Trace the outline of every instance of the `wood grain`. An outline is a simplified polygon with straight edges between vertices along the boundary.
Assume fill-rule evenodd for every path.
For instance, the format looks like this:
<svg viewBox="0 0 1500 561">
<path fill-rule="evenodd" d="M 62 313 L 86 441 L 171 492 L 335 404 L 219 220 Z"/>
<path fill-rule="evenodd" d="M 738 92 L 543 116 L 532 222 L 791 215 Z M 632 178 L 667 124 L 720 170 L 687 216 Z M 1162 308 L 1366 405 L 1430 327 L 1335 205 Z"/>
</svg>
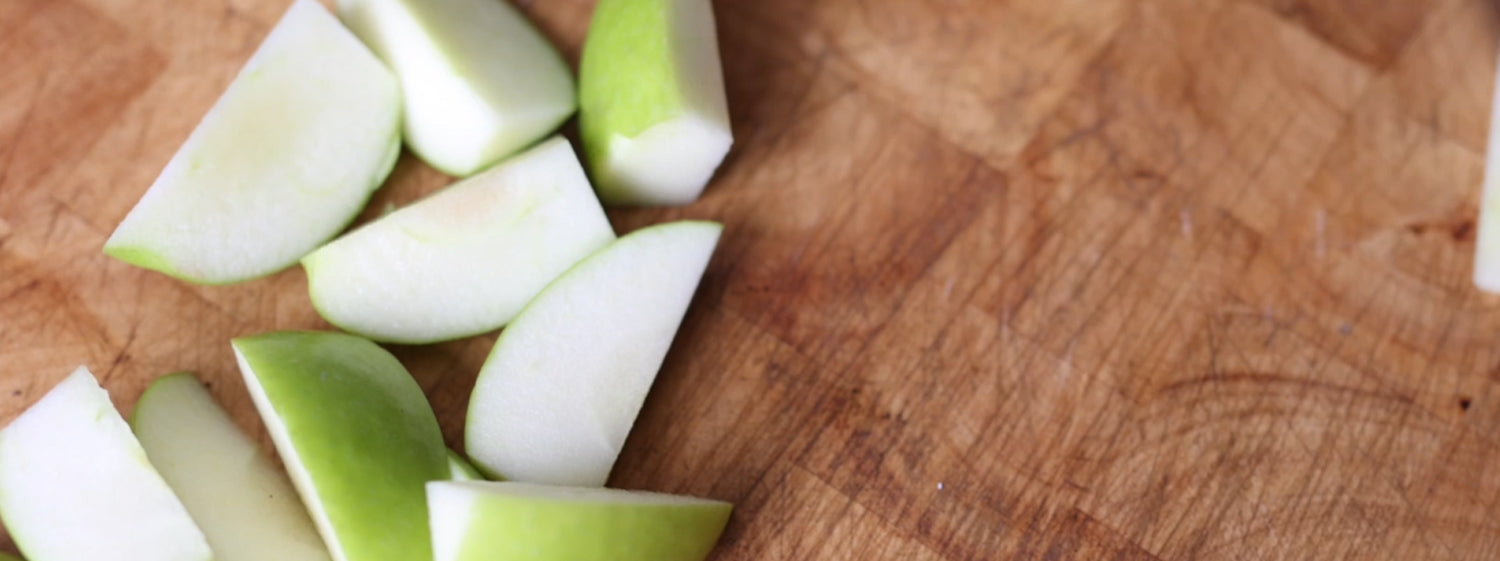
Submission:
<svg viewBox="0 0 1500 561">
<path fill-rule="evenodd" d="M 738 503 L 717 559 L 1500 559 L 1500 304 L 1469 287 L 1473 232 L 1497 39 L 1497 14 L 1485 0 L 1044 0 L 904 2 L 765 0 L 715 3 L 737 145 L 702 201 L 684 208 L 611 211 L 620 232 L 683 216 L 724 221 L 727 233 L 611 480 L 614 486 L 700 494 Z M 0 3 L 0 422 L 8 422 L 81 362 L 95 370 L 125 412 L 157 374 L 196 370 L 246 429 L 268 442 L 233 365 L 228 338 L 277 328 L 327 328 L 309 306 L 299 269 L 236 287 L 194 287 L 104 258 L 99 247 L 285 8 L 284 0 L 8 0 Z M 454 445 L 474 377 L 494 334 L 440 345 L 393 348 L 427 391 Z M 592 6 L 586 0 L 533 0 L 525 8 L 575 63 Z M 449 180 L 407 156 L 367 214 L 412 201 Z"/>
</svg>

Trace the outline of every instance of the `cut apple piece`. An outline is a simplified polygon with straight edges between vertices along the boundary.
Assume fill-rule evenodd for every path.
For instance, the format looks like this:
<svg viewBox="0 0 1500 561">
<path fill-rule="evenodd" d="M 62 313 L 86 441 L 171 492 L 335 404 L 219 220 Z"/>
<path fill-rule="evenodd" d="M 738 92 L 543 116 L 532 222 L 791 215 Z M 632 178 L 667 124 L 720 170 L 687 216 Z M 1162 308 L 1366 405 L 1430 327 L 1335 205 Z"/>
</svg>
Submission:
<svg viewBox="0 0 1500 561">
<path fill-rule="evenodd" d="M 396 79 L 336 18 L 314 0 L 297 0 L 106 243 L 104 252 L 124 261 L 196 283 L 223 284 L 260 277 L 284 269 L 347 226 L 393 167 L 399 151 L 400 96 Z"/>
<path fill-rule="evenodd" d="M 427 484 L 435 561 L 481 561 L 507 559 L 553 561 L 701 561 L 712 551 L 730 516 L 733 505 L 720 501 L 639 491 L 565 487 L 508 482 L 435 482 Z"/>
<path fill-rule="evenodd" d="M 456 481 L 466 481 L 483 480 L 484 478 L 476 468 L 455 451 L 448 450 L 448 459 L 450 471 L 450 475 L 449 479 Z"/>
<path fill-rule="evenodd" d="M 19 548 L 33 560 L 208 561 L 213 557 L 210 548 L 185 507 L 148 460 L 145 452 L 92 374 L 81 366 L 0 433 L 0 515 Z"/>
<path fill-rule="evenodd" d="M 559 277 L 536 297 L 500 336 L 477 379 L 467 415 L 466 449 L 473 461 L 487 475 L 514 481 L 585 486 L 603 486 L 679 326 L 723 228 L 712 222 L 677 222 L 646 228 L 623 237 Z"/>
<path fill-rule="evenodd" d="M 508 0 L 338 0 L 339 17 L 395 71 L 402 85 L 405 100 L 404 125 L 406 139 L 413 152 L 434 167 L 452 175 L 467 176 L 532 143 L 556 129 L 577 108 L 572 73 L 558 52 Z"/>
<path fill-rule="evenodd" d="M 346 330 L 381 341 L 424 343 L 453 339 L 496 329 L 511 320 L 545 285 L 571 266 L 616 238 L 567 140 L 556 137 L 531 150 L 354 231 L 304 257 L 312 303 L 326 320 Z"/>
<path fill-rule="evenodd" d="M 268 559 L 287 561 L 329 561 L 329 554 L 286 476 L 233 421 L 191 373 L 179 373 L 157 378 L 141 398 L 132 416 L 132 425 L 147 455 L 204 531 L 217 561 L 257 561 Z"/>
<path fill-rule="evenodd" d="M 1479 289 L 1500 295 L 1500 74 L 1497 74 L 1495 87 L 1492 93 L 1492 109 L 1484 181 L 1479 204 L 1478 227 L 1476 242 L 1476 257 L 1473 281 Z"/>
<path fill-rule="evenodd" d="M 425 482 L 449 478 L 447 454 L 436 419 L 420 387 L 393 356 L 370 341 L 345 334 L 309 332 L 277 332 L 233 340 L 233 348 L 251 396 L 295 486 L 335 561 L 420 561 L 431 557 L 424 488 Z"/>
<path fill-rule="evenodd" d="M 580 126 L 587 162 L 602 201 L 607 204 L 664 205 L 689 203 L 697 198 L 732 145 L 732 139 L 712 10 L 708 0 L 601 0 L 596 7 L 583 50 L 580 71 Z"/>
</svg>

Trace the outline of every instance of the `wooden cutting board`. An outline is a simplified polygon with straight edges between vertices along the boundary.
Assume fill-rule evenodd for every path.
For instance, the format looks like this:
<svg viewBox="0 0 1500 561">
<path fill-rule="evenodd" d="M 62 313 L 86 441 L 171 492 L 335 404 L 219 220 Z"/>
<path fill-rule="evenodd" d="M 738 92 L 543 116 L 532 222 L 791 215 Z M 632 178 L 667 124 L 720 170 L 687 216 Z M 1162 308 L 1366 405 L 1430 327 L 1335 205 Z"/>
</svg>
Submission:
<svg viewBox="0 0 1500 561">
<path fill-rule="evenodd" d="M 718 27 L 737 145 L 702 200 L 685 208 L 611 211 L 619 232 L 683 216 L 723 221 L 728 230 L 610 483 L 733 500 L 738 507 L 716 559 L 758 559 L 1494 559 L 1500 556 L 1500 304 L 1470 287 L 1476 208 L 1500 24 L 1485 0 L 973 0 L 876 2 L 718 1 Z M 126 413 L 157 374 L 196 370 L 245 428 L 267 442 L 231 358 L 229 338 L 277 328 L 327 328 L 309 305 L 300 269 L 230 287 L 195 287 L 105 258 L 99 248 L 285 8 L 286 0 L 3 0 L 0 20 L 0 422 L 8 422 L 80 363 L 93 368 Z M 450 444 L 460 444 L 465 403 L 494 334 L 430 347 L 393 347 L 432 398 Z M 575 63 L 591 9 L 588 1 L 534 0 L 526 8 Z M 407 156 L 367 214 L 412 201 L 450 181 Z"/>
</svg>

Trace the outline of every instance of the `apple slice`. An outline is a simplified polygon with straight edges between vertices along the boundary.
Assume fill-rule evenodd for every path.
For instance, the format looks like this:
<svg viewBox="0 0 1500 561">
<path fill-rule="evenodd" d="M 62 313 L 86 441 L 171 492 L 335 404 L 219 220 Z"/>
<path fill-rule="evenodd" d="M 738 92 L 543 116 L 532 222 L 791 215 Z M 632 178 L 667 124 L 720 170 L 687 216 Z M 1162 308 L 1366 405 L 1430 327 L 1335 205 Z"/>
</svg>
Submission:
<svg viewBox="0 0 1500 561">
<path fill-rule="evenodd" d="M 665 205 L 689 203 L 697 198 L 730 148 L 732 139 L 712 9 L 708 0 L 601 0 L 596 7 L 582 53 L 580 73 L 580 128 L 589 167 L 601 199 L 607 204 Z"/>
<path fill-rule="evenodd" d="M 456 452 L 450 449 L 448 452 L 448 459 L 450 471 L 450 475 L 449 479 L 457 481 L 466 481 L 483 480 L 483 477 L 476 468 L 460 455 Z"/>
<path fill-rule="evenodd" d="M 156 379 L 139 401 L 132 416 L 132 425 L 148 456 L 203 530 L 218 561 L 258 561 L 266 559 L 289 561 L 329 561 L 329 554 L 286 477 L 239 428 L 191 373 L 178 373 Z"/>
<path fill-rule="evenodd" d="M 467 415 L 466 448 L 471 458 L 486 475 L 516 481 L 565 485 L 603 486 L 670 345 L 723 229 L 718 223 L 684 221 L 645 228 L 624 237 L 578 264 L 543 290 L 501 335 L 478 375 Z"/>
<path fill-rule="evenodd" d="M 0 432 L 0 514 L 21 551 L 34 560 L 207 561 L 213 557 L 210 548 L 186 509 L 148 460 L 145 452 L 87 367 L 80 367 Z"/>
<path fill-rule="evenodd" d="M 726 525 L 733 505 L 714 500 L 639 491 L 549 486 L 511 482 L 431 482 L 427 486 L 435 561 L 477 561 L 508 559 L 551 561 L 701 561 L 711 552 Z"/>
<path fill-rule="evenodd" d="M 431 558 L 430 534 L 422 521 L 427 515 L 423 486 L 427 481 L 448 479 L 449 465 L 438 423 L 420 387 L 393 356 L 368 340 L 344 334 L 311 332 L 277 332 L 235 339 L 232 344 L 251 396 L 301 497 L 335 561 L 419 561 Z"/>
<path fill-rule="evenodd" d="M 454 339 L 495 329 L 510 321 L 547 283 L 580 260 L 615 240 L 614 233 L 566 139 L 555 137 L 537 147 L 341 237 L 304 258 L 312 303 L 326 320 L 344 329 L 380 341 L 423 343 Z"/>
<path fill-rule="evenodd" d="M 395 71 L 402 85 L 405 101 L 405 135 L 410 148 L 430 165 L 451 175 L 467 176 L 547 135 L 571 115 L 577 107 L 572 73 L 560 55 L 508 0 L 338 0 L 339 17 Z"/>
<path fill-rule="evenodd" d="M 1492 101 L 1492 108 L 1484 179 L 1479 206 L 1476 252 L 1473 281 L 1480 290 L 1500 295 L 1500 74 L 1497 75 Z"/>
<path fill-rule="evenodd" d="M 105 244 L 104 252 L 127 262 L 193 282 L 217 285 L 269 275 L 290 265 L 347 226 L 389 172 L 399 152 L 400 95 L 395 77 L 323 7 L 312 0 L 296 0 L 232 83 Z"/>
</svg>

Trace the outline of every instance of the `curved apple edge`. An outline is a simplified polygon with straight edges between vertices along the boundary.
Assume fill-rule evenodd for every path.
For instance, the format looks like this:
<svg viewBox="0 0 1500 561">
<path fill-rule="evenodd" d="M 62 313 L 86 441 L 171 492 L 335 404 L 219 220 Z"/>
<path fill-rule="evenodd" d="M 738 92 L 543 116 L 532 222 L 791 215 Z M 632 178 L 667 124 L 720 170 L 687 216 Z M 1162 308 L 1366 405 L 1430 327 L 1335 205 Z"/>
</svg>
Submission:
<svg viewBox="0 0 1500 561">
<path fill-rule="evenodd" d="M 456 481 L 475 481 L 484 480 L 485 478 L 474 465 L 458 453 L 450 448 L 447 452 L 448 461 L 450 469 L 450 479 Z"/>
<path fill-rule="evenodd" d="M 304 257 L 349 229 L 389 176 L 398 161 L 402 144 L 398 117 L 395 133 L 391 138 L 384 160 L 373 176 L 372 184 L 366 189 L 365 197 L 351 209 L 347 216 L 329 235 L 318 241 L 301 256 L 289 262 L 266 271 L 255 273 L 247 276 L 224 279 L 211 279 L 194 276 L 181 271 L 166 256 L 155 250 L 138 243 L 113 243 L 113 236 L 103 246 L 103 253 L 126 263 L 145 269 L 155 271 L 173 278 L 194 284 L 208 286 L 221 286 L 243 283 L 271 276 L 297 265 Z"/>
<path fill-rule="evenodd" d="M 570 267 L 556 277 L 524 306 L 500 334 L 485 361 L 487 363 L 511 331 L 509 327 L 516 324 L 525 317 L 534 304 L 556 288 L 559 282 L 569 276 L 576 270 L 584 267 L 595 261 L 611 247 L 630 237 L 668 226 L 693 224 L 714 228 L 721 236 L 725 226 L 720 222 L 705 220 L 680 220 L 645 227 L 619 237 L 614 241 Z M 480 462 L 473 462 L 474 467 L 487 479 L 494 481 L 504 481 L 509 480 L 505 475 L 492 470 Z M 465 427 L 474 422 L 474 400 L 471 392 L 470 404 L 465 416 Z M 484 369 L 482 364 L 479 375 L 483 375 Z M 476 391 L 479 386 L 476 379 Z M 466 435 L 470 432 L 465 430 Z"/>
</svg>

